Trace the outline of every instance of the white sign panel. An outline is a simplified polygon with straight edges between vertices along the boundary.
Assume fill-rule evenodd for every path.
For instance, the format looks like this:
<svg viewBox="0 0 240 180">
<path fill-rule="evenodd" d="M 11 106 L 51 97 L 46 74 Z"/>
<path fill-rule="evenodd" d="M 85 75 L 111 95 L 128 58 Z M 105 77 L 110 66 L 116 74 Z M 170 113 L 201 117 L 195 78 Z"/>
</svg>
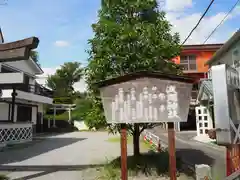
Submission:
<svg viewBox="0 0 240 180">
<path fill-rule="evenodd" d="M 157 122 L 182 122 L 187 121 L 188 114 L 191 95 L 192 85 L 188 83 L 184 83 L 175 81 L 166 80 L 162 80 L 155 78 L 140 78 L 138 79 L 108 86 L 101 89 L 101 95 L 103 103 L 105 113 L 108 123 L 134 123 Z"/>
<path fill-rule="evenodd" d="M 224 64 L 222 65 L 212 66 L 212 82 L 213 86 L 214 106 L 215 126 L 217 131 L 216 132 L 217 143 L 225 145 L 228 144 L 239 144 L 240 132 L 240 97 L 239 88 L 240 84 L 239 79 L 239 73 L 233 68 Z"/>
</svg>

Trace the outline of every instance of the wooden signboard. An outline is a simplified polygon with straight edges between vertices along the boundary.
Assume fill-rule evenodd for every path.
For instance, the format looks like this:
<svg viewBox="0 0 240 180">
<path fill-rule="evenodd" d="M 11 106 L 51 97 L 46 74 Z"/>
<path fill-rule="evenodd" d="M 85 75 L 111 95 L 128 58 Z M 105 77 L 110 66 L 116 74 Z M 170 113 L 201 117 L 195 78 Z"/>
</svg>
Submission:
<svg viewBox="0 0 240 180">
<path fill-rule="evenodd" d="M 126 75 L 100 82 L 98 84 L 104 109 L 105 116 L 108 123 L 121 124 L 121 180 L 128 180 L 127 169 L 127 134 L 126 123 L 151 123 L 168 122 L 169 154 L 169 172 L 171 180 L 176 180 L 176 167 L 175 144 L 175 139 L 174 122 L 181 122 L 187 120 L 190 102 L 193 79 L 174 75 L 169 75 L 156 72 L 151 72 L 143 71 Z"/>
</svg>

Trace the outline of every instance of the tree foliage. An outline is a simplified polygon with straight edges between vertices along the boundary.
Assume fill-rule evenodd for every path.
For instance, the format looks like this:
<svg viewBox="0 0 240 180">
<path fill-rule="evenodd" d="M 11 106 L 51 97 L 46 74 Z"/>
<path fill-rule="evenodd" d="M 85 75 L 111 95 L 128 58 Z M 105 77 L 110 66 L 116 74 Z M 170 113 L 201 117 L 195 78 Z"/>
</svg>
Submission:
<svg viewBox="0 0 240 180">
<path fill-rule="evenodd" d="M 105 80 L 109 78 L 120 76 L 124 74 L 143 70 L 156 71 L 160 71 L 164 73 L 181 74 L 181 70 L 179 66 L 174 63 L 171 59 L 179 55 L 180 51 L 179 38 L 179 34 L 171 34 L 171 24 L 166 20 L 164 12 L 159 11 L 157 1 L 155 0 L 118 0 L 114 1 L 108 0 L 102 0 L 102 5 L 98 14 L 99 18 L 97 23 L 93 24 L 94 37 L 89 40 L 90 47 L 89 54 L 89 63 L 86 69 L 86 80 L 88 87 L 88 91 L 93 102 L 92 108 L 87 117 L 88 121 L 97 122 L 94 124 L 106 125 L 106 121 L 103 113 L 103 109 L 101 101 L 99 97 L 99 91 L 95 85 L 94 82 Z M 128 124 L 128 130 L 135 136 L 139 137 L 140 133 L 146 128 L 151 127 L 155 124 Z M 118 124 L 110 127 L 113 133 L 119 130 Z"/>
<path fill-rule="evenodd" d="M 83 68 L 80 67 L 81 64 L 78 62 L 66 62 L 58 69 L 54 75 L 50 75 L 47 80 L 47 86 L 51 88 L 55 92 L 54 97 L 70 97 L 76 94 L 73 87 L 74 83 L 78 82 L 82 78 L 83 72 Z"/>
<path fill-rule="evenodd" d="M 39 53 L 37 51 L 33 50 L 32 51 L 31 49 L 30 54 L 31 59 L 39 65 L 40 65 L 39 60 Z"/>
<path fill-rule="evenodd" d="M 72 103 L 76 104 L 76 107 L 72 110 L 71 115 L 71 119 L 74 120 L 84 120 L 87 114 L 89 109 L 90 109 L 92 105 L 92 101 L 91 103 L 90 99 L 87 99 L 86 94 L 85 92 L 81 93 L 82 92 L 77 92 L 78 95 L 77 96 L 78 98 Z M 55 119 L 58 120 L 69 120 L 69 111 L 65 111 L 65 112 L 57 114 L 56 113 Z M 51 114 L 47 116 L 48 118 L 53 119 L 53 114 Z"/>
</svg>

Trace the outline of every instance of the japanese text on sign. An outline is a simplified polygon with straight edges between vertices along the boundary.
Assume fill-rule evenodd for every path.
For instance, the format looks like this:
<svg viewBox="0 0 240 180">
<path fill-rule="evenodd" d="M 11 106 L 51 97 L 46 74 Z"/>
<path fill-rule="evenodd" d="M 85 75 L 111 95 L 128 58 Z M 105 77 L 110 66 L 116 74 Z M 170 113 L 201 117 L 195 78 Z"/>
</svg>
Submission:
<svg viewBox="0 0 240 180">
<path fill-rule="evenodd" d="M 157 121 L 159 117 L 159 114 L 163 113 L 167 113 L 167 118 L 169 119 L 174 118 L 178 118 L 178 94 L 174 85 L 170 85 L 166 87 L 165 92 L 158 92 L 158 90 L 155 86 L 151 88 L 145 87 L 143 88 L 141 93 L 137 96 L 135 88 L 131 88 L 130 93 L 124 94 L 123 88 L 118 88 L 118 93 L 112 103 L 112 118 L 115 119 L 120 118 L 120 121 L 123 121 L 139 119 L 145 119 L 148 121 Z"/>
</svg>

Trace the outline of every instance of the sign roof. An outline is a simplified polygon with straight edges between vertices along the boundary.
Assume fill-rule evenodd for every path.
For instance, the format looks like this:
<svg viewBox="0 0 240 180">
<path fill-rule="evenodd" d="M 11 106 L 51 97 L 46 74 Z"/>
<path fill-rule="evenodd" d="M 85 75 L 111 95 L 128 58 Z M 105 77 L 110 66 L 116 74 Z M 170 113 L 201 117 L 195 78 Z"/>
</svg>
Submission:
<svg viewBox="0 0 240 180">
<path fill-rule="evenodd" d="M 96 84 L 99 88 L 112 85 L 121 83 L 126 82 L 131 80 L 135 80 L 141 78 L 147 77 L 149 78 L 153 78 L 169 80 L 182 82 L 189 83 L 193 83 L 194 81 L 194 79 L 187 76 L 182 76 L 171 74 L 165 74 L 160 72 L 144 71 L 138 71 L 138 72 L 126 74 L 125 75 L 113 78 L 98 82 Z"/>
</svg>

